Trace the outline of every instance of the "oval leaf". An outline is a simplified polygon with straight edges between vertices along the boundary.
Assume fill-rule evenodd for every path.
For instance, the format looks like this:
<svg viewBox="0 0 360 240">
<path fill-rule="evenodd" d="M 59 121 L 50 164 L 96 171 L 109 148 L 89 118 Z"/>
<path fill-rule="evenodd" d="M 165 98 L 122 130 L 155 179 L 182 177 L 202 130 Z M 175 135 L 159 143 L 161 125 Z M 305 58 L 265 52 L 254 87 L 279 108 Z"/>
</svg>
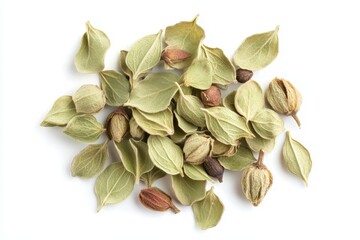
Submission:
<svg viewBox="0 0 360 240">
<path fill-rule="evenodd" d="M 186 164 L 185 162 L 183 167 L 185 175 L 194 180 L 200 181 L 204 180 L 205 181 L 209 181 L 213 183 L 215 183 L 215 181 L 207 174 L 202 165 L 195 165 L 187 163 Z"/>
<path fill-rule="evenodd" d="M 124 104 L 128 99 L 129 98 L 130 86 L 129 82 L 125 76 L 120 73 L 116 71 L 110 70 L 106 71 L 104 71 L 100 72 L 101 86 L 101 87 L 105 94 L 106 99 L 106 103 L 111 106 L 120 106 Z"/>
<path fill-rule="evenodd" d="M 155 113 L 146 113 L 134 108 L 133 110 L 132 108 L 133 116 L 137 124 L 146 132 L 152 135 L 165 136 L 174 134 L 173 115 L 171 109 L 169 108 L 163 111 Z"/>
<path fill-rule="evenodd" d="M 196 224 L 202 229 L 207 229 L 216 226 L 219 222 L 222 216 L 224 210 L 224 206 L 220 199 L 218 197 L 213 191 L 213 187 L 208 191 L 207 190 L 206 194 L 205 198 L 201 200 L 196 202 L 192 205 L 192 209 L 194 213 Z"/>
<path fill-rule="evenodd" d="M 183 177 L 179 175 L 174 175 L 176 176 L 171 176 L 172 182 L 172 187 L 177 198 L 181 204 L 186 205 L 190 205 L 199 200 L 204 198 L 205 194 L 206 181 L 197 181 L 193 180 L 186 176 Z"/>
<path fill-rule="evenodd" d="M 234 56 L 234 60 L 235 64 L 243 69 L 253 70 L 251 71 L 259 70 L 265 67 L 271 63 L 276 57 L 278 53 L 278 32 L 279 28 L 278 25 L 274 31 L 267 32 L 253 35 L 245 39 L 245 40 L 240 46 L 237 50 Z"/>
<path fill-rule="evenodd" d="M 309 152 L 302 144 L 295 140 L 291 138 L 290 134 L 289 130 L 286 134 L 286 139 L 283 148 L 283 157 L 288 170 L 292 173 L 299 177 L 303 179 L 307 186 L 308 182 L 308 177 L 311 171 L 312 166 L 312 162 L 311 157 Z"/>
<path fill-rule="evenodd" d="M 205 90 L 209 88 L 210 87 L 212 83 L 211 79 L 213 74 L 212 72 L 211 65 L 205 60 L 195 60 L 189 67 L 186 71 L 183 76 L 183 81 L 185 86 L 188 87 L 193 87 L 197 89 Z"/>
<path fill-rule="evenodd" d="M 126 63 L 126 57 L 128 53 L 128 51 L 122 50 L 121 49 L 120 56 L 120 68 L 123 74 L 127 75 L 130 78 L 132 78 L 132 73 L 130 69 L 128 67 Z"/>
<path fill-rule="evenodd" d="M 67 125 L 64 130 L 64 133 L 75 139 L 79 141 L 86 142 L 93 142 L 97 140 L 105 130 L 102 124 L 98 122 L 94 116 L 90 115 L 79 115 L 72 118 Z"/>
<path fill-rule="evenodd" d="M 126 57 L 126 64 L 133 74 L 134 79 L 138 79 L 142 74 L 147 72 L 157 65 L 160 60 L 162 49 L 162 31 L 159 31 L 157 34 L 145 36 L 134 43 L 130 49 Z"/>
<path fill-rule="evenodd" d="M 178 89 L 175 83 L 180 79 L 178 75 L 168 72 L 163 72 L 161 73 L 154 73 L 150 74 L 143 80 L 138 83 L 132 90 L 128 102 L 124 105 L 127 106 L 134 107 L 144 112 L 150 113 L 154 113 L 162 111 L 166 109 L 170 104 L 171 99 L 173 98 Z"/>
<path fill-rule="evenodd" d="M 135 177 L 131 173 L 127 172 L 122 163 L 121 162 L 117 162 L 108 166 L 98 177 L 95 183 L 95 193 L 97 197 L 98 203 L 97 211 L 100 211 L 103 206 L 110 204 L 115 204 L 120 202 L 126 199 L 132 192 L 134 187 L 135 181 Z"/>
<path fill-rule="evenodd" d="M 77 176 L 81 177 L 90 178 L 98 174 L 102 169 L 105 163 L 108 158 L 108 141 L 106 141 L 102 144 L 93 144 L 89 145 L 78 154 L 74 158 L 71 166 L 71 170 L 72 176 Z"/>
<path fill-rule="evenodd" d="M 205 114 L 207 128 L 216 139 L 221 142 L 228 145 L 238 145 L 240 138 L 245 137 L 253 137 L 251 132 L 246 123 L 245 119 L 240 116 L 234 112 L 224 107 L 213 107 L 206 109 L 202 109 Z"/>
<path fill-rule="evenodd" d="M 257 112 L 263 109 L 265 101 L 264 100 L 264 96 L 262 90 L 260 86 L 256 81 L 251 80 L 243 84 L 237 89 L 234 100 L 234 104 L 236 109 L 238 113 L 245 117 L 248 121 L 253 119 Z"/>
<path fill-rule="evenodd" d="M 141 181 L 142 181 L 149 187 L 151 187 L 154 182 L 159 179 L 166 176 L 166 173 L 158 168 L 154 166 L 152 170 L 148 172 L 143 174 L 141 177 Z"/>
<path fill-rule="evenodd" d="M 244 147 L 240 146 L 237 151 L 233 156 L 223 156 L 219 158 L 219 161 L 222 166 L 226 169 L 233 171 L 240 171 L 244 169 L 246 167 L 255 162 L 255 158 L 250 150 Z"/>
<path fill-rule="evenodd" d="M 173 141 L 166 137 L 155 136 L 151 135 L 148 139 L 148 147 L 149 155 L 154 165 L 168 174 L 173 175 L 179 174 L 183 175 L 182 167 L 183 165 L 183 154 L 181 148 L 174 143 Z"/>
<path fill-rule="evenodd" d="M 88 21 L 86 24 L 87 28 L 87 32 L 83 35 L 81 44 L 79 49 L 75 57 L 75 65 L 77 70 L 82 73 L 98 73 L 104 69 L 104 58 L 106 52 L 110 46 L 110 41 L 104 32 L 95 28 L 94 29 Z"/>
<path fill-rule="evenodd" d="M 41 126 L 64 126 L 77 114 L 76 111 L 74 103 L 71 96 L 60 96 L 54 103 L 52 107 L 45 117 L 44 121 L 41 124 Z"/>
<path fill-rule="evenodd" d="M 196 132 L 197 131 L 197 127 L 187 121 L 183 118 L 175 111 L 174 110 L 174 114 L 177 120 L 177 124 L 180 129 L 185 133 L 189 133 L 191 134 Z"/>
<path fill-rule="evenodd" d="M 76 108 L 77 113 L 90 114 L 96 113 L 102 110 L 104 107 L 106 103 L 105 95 L 103 91 L 96 85 L 88 84 L 84 85 L 82 85 L 75 93 L 72 98 Z"/>
<path fill-rule="evenodd" d="M 236 91 L 233 91 L 229 93 L 222 99 L 222 105 L 230 110 L 234 112 L 238 112 L 237 111 L 235 107 L 235 99 Z"/>
<path fill-rule="evenodd" d="M 283 121 L 280 117 L 275 111 L 268 109 L 262 109 L 255 115 L 251 122 L 254 129 L 259 136 L 265 139 L 272 139 L 278 136 L 284 129 L 284 125 Z"/>
<path fill-rule="evenodd" d="M 265 139 L 261 137 L 258 134 L 254 133 L 255 137 L 253 138 L 246 138 L 246 142 L 251 150 L 255 152 L 260 152 L 260 150 L 264 152 L 271 152 L 273 149 L 275 145 L 275 138 L 269 139 Z"/>
</svg>

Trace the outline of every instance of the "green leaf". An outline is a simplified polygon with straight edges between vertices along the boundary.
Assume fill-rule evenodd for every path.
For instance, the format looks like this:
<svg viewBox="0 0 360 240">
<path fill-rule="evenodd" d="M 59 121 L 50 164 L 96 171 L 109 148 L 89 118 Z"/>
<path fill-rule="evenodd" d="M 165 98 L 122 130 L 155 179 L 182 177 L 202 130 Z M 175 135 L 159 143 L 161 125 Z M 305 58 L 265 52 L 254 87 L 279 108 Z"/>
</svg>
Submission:
<svg viewBox="0 0 360 240">
<path fill-rule="evenodd" d="M 303 179 L 307 186 L 308 182 L 308 178 L 311 171 L 312 166 L 312 162 L 310 154 L 308 150 L 300 143 L 292 138 L 289 131 L 287 131 L 286 135 L 286 139 L 283 148 L 283 157 L 288 170 L 292 173 L 299 177 Z"/>
<path fill-rule="evenodd" d="M 104 93 L 97 85 L 87 84 L 86 85 L 82 85 L 75 93 L 72 98 L 76 108 L 77 113 L 91 114 L 96 113 L 103 109 L 105 105 L 106 101 Z"/>
<path fill-rule="evenodd" d="M 169 108 L 163 111 L 155 113 L 146 113 L 134 108 L 133 110 L 132 108 L 133 116 L 137 124 L 146 132 L 152 135 L 165 136 L 174 134 L 173 115 L 171 109 Z"/>
<path fill-rule="evenodd" d="M 173 63 L 170 66 L 177 69 L 183 69 L 191 65 L 192 61 L 197 57 L 199 48 L 201 43 L 205 36 L 204 30 L 196 24 L 197 16 L 193 21 L 189 22 L 180 22 L 172 26 L 168 26 L 165 31 L 165 41 L 169 47 L 185 51 L 192 54 L 187 58 L 183 61 Z"/>
<path fill-rule="evenodd" d="M 235 107 L 235 99 L 236 91 L 233 91 L 229 93 L 222 99 L 222 105 L 230 110 L 234 112 L 238 112 L 237 111 Z"/>
<path fill-rule="evenodd" d="M 44 121 L 41 124 L 41 126 L 64 126 L 77 114 L 76 111 L 74 103 L 71 96 L 60 96 L 54 103 L 52 107 L 45 117 Z"/>
<path fill-rule="evenodd" d="M 265 139 L 261 137 L 257 134 L 255 132 L 255 138 L 246 138 L 246 142 L 251 150 L 255 152 L 260 152 L 260 150 L 264 152 L 271 152 L 273 149 L 275 145 L 275 138 L 269 139 Z"/>
<path fill-rule="evenodd" d="M 135 177 L 135 183 L 139 185 L 141 175 L 145 173 L 150 171 L 154 166 L 149 156 L 148 152 L 148 148 L 147 144 L 141 141 L 136 141 L 132 139 L 128 140 L 124 140 L 119 143 L 115 143 L 115 147 L 127 171 L 131 172 Z"/>
<path fill-rule="evenodd" d="M 138 83 L 131 91 L 129 101 L 124 105 L 127 106 L 134 107 L 144 112 L 150 113 L 154 113 L 162 111 L 166 109 L 170 104 L 171 100 L 174 96 L 178 89 L 175 83 L 180 79 L 178 75 L 168 72 L 161 72 L 159 73 L 154 73 L 150 74 L 143 80 Z"/>
<path fill-rule="evenodd" d="M 132 78 L 132 73 L 130 69 L 128 67 L 126 63 L 126 57 L 128 53 L 128 51 L 122 50 L 121 49 L 120 56 L 120 68 L 123 74 L 127 75 L 130 78 Z"/>
<path fill-rule="evenodd" d="M 106 99 L 106 103 L 111 106 L 122 106 L 128 99 L 129 98 L 130 86 L 129 82 L 125 76 L 120 73 L 116 71 L 110 70 L 106 71 L 104 71 L 100 72 L 101 87 L 104 92 Z"/>
<path fill-rule="evenodd" d="M 202 165 L 193 165 L 185 162 L 183 167 L 185 175 L 194 180 L 201 181 L 210 181 L 211 183 L 215 183 L 215 181 L 207 174 Z"/>
<path fill-rule="evenodd" d="M 177 120 L 177 124 L 180 129 L 185 133 L 189 133 L 191 134 L 196 132 L 197 130 L 197 126 L 195 126 L 187 121 L 183 118 L 175 111 L 174 110 L 174 114 Z"/>
<path fill-rule="evenodd" d="M 141 177 L 141 181 L 142 181 L 148 186 L 146 187 L 151 187 L 153 183 L 157 180 L 166 176 L 166 173 L 158 168 L 154 166 L 152 170 L 148 172 L 143 174 Z"/>
<path fill-rule="evenodd" d="M 196 181 L 186 176 L 174 175 L 175 176 L 171 176 L 172 182 L 172 187 L 177 198 L 181 204 L 186 205 L 190 205 L 199 200 L 204 198 L 205 194 L 206 181 Z"/>
<path fill-rule="evenodd" d="M 79 49 L 75 57 L 75 65 L 77 70 L 82 73 L 98 73 L 104 69 L 104 60 L 106 52 L 110 46 L 110 41 L 104 32 L 95 28 L 94 29 L 88 21 L 86 24 L 87 28 L 87 32 L 83 35 L 81 44 Z"/>
<path fill-rule="evenodd" d="M 277 56 L 278 52 L 278 32 L 279 28 L 278 25 L 274 31 L 267 32 L 253 35 L 245 39 L 245 40 L 240 46 L 237 50 L 234 56 L 234 60 L 235 64 L 243 69 L 253 70 L 251 71 L 259 70 L 265 67 L 271 63 Z"/>
<path fill-rule="evenodd" d="M 244 169 L 246 167 L 255 162 L 255 158 L 250 150 L 244 147 L 240 146 L 237 151 L 233 156 L 227 156 L 229 157 L 224 156 L 220 157 L 219 160 L 220 164 L 226 169 L 233 171 L 240 171 Z"/>
<path fill-rule="evenodd" d="M 115 204 L 120 202 L 126 199 L 132 192 L 134 187 L 135 182 L 135 178 L 132 173 L 128 173 L 121 162 L 117 162 L 108 166 L 98 177 L 95 183 L 95 193 L 97 197 L 98 203 L 97 211 L 100 211 L 103 206 L 110 204 Z"/>
<path fill-rule="evenodd" d="M 217 48 L 211 48 L 204 45 L 202 45 L 201 48 L 202 58 L 206 59 L 210 64 L 211 70 L 212 75 L 211 73 L 212 84 L 216 84 L 220 85 L 224 87 L 230 84 L 235 83 L 236 83 L 236 76 L 235 69 L 231 62 L 230 61 L 225 55 L 221 49 Z"/>
<path fill-rule="evenodd" d="M 237 89 L 236 94 L 234 100 L 235 107 L 238 113 L 245 117 L 247 121 L 252 120 L 256 114 L 258 112 L 264 108 L 265 101 L 264 100 L 264 96 L 262 90 L 260 86 L 256 81 L 250 80 L 243 84 Z"/>
<path fill-rule="evenodd" d="M 77 140 L 83 142 L 93 142 L 97 140 L 105 130 L 102 124 L 98 122 L 94 116 L 90 115 L 77 115 L 71 119 L 67 125 L 64 130 L 64 133 Z"/>
<path fill-rule="evenodd" d="M 251 122 L 252 125 L 257 134 L 261 137 L 265 139 L 272 139 L 278 136 L 284 129 L 284 125 L 283 121 L 280 117 L 275 111 L 268 109 L 262 109 L 255 115 Z"/>
<path fill-rule="evenodd" d="M 224 206 L 220 199 L 219 198 L 213 191 L 213 187 L 208 191 L 207 190 L 206 194 L 205 198 L 201 200 L 196 202 L 192 205 L 192 209 L 194 213 L 196 223 L 200 228 L 204 230 L 215 226 L 218 224 L 222 216 L 224 210 Z"/>
<path fill-rule="evenodd" d="M 213 108 L 202 109 L 205 114 L 207 128 L 216 139 L 221 142 L 228 145 L 238 145 L 240 138 L 245 137 L 254 137 L 247 125 L 245 119 L 234 112 L 224 107 L 211 107 Z"/>
<path fill-rule="evenodd" d="M 99 144 L 90 144 L 79 153 L 74 158 L 71 165 L 71 170 L 72 176 L 77 176 L 86 178 L 90 178 L 98 174 L 103 168 L 105 163 L 108 158 L 108 141 L 103 142 L 105 143 Z"/>
<path fill-rule="evenodd" d="M 183 154 L 181 148 L 174 143 L 174 142 L 167 137 L 154 136 L 152 134 L 148 139 L 148 147 L 149 155 L 154 165 L 168 174 L 173 175 L 179 174 L 183 175 L 182 167 L 183 165 Z"/>
<path fill-rule="evenodd" d="M 212 82 L 211 80 L 213 75 L 210 63 L 208 61 L 204 60 L 194 60 L 192 64 L 189 67 L 184 74 L 182 78 L 183 78 L 184 85 L 187 87 L 192 87 L 198 89 L 205 90 L 209 88 L 211 86 Z"/>
<path fill-rule="evenodd" d="M 160 60 L 162 49 L 162 31 L 160 31 L 156 34 L 146 36 L 140 39 L 133 44 L 128 53 L 126 59 L 126 64 L 133 74 L 134 79 L 138 80 L 141 75 L 147 72 L 157 65 Z"/>
</svg>

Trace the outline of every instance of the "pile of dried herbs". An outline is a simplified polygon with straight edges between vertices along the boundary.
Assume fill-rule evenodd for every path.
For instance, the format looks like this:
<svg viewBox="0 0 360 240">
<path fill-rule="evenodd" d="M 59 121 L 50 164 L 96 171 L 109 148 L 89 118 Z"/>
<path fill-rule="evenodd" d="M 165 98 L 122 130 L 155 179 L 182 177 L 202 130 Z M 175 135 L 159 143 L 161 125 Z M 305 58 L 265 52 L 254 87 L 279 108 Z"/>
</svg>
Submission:
<svg viewBox="0 0 360 240">
<path fill-rule="evenodd" d="M 48 127 L 64 127 L 64 133 L 78 141 L 90 143 L 96 142 L 104 133 L 108 136 L 104 142 L 90 144 L 74 157 L 71 167 L 72 175 L 84 178 L 96 177 L 95 192 L 98 202 L 98 210 L 107 205 L 121 202 L 132 193 L 135 184 L 146 183 L 139 195 L 139 200 L 145 207 L 158 211 L 172 210 L 179 212 L 169 195 L 153 185 L 155 181 L 170 174 L 172 188 L 178 202 L 192 207 L 196 222 L 200 228 L 206 229 L 217 225 L 225 208 L 211 186 L 207 191 L 207 183 L 222 182 L 224 169 L 242 172 L 242 180 L 239 184 L 248 200 L 255 206 L 260 204 L 273 182 L 272 174 L 263 163 L 264 154 L 273 150 L 276 137 L 284 132 L 284 123 L 280 115 L 292 116 L 300 127 L 300 121 L 296 114 L 300 107 L 302 99 L 298 90 L 287 80 L 274 78 L 264 94 L 258 82 L 251 80 L 253 73 L 269 65 L 278 55 L 278 27 L 272 31 L 253 35 L 244 40 L 233 57 L 233 63 L 226 57 L 221 49 L 208 47 L 203 42 L 205 35 L 204 31 L 195 20 L 188 22 L 180 22 L 155 34 L 146 36 L 136 41 L 129 50 L 120 52 L 120 68 L 116 70 L 104 70 L 104 57 L 111 44 L 106 34 L 87 23 L 87 29 L 75 58 L 75 65 L 78 72 L 99 74 L 100 85 L 82 85 L 72 96 L 62 96 L 56 100 L 41 125 Z M 289 171 L 300 177 L 307 183 L 312 164 L 309 152 L 287 132 L 283 150 L 283 159 Z M 120 161 L 114 161 L 107 166 L 110 145 L 114 145 Z M 100 121 L 94 116 L 105 108 L 113 108 L 106 120 Z M 223 96 L 220 91 L 237 82 L 241 83 L 235 91 Z"/>
</svg>

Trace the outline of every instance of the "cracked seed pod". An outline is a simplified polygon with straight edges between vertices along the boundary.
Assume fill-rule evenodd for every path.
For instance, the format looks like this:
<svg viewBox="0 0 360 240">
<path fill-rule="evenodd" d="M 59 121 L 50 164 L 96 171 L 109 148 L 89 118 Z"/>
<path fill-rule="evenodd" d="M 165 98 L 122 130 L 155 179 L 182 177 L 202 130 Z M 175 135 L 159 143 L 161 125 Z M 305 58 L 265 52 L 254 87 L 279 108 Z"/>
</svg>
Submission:
<svg viewBox="0 0 360 240">
<path fill-rule="evenodd" d="M 108 116 L 106 122 L 106 128 L 107 134 L 110 140 L 114 140 L 116 142 L 120 142 L 122 141 L 124 136 L 129 132 L 129 123 L 128 116 L 124 108 L 123 107 L 119 107 L 119 108 Z"/>
<path fill-rule="evenodd" d="M 221 93 L 220 89 L 216 86 L 212 85 L 209 89 L 201 91 L 201 99 L 204 105 L 207 106 L 213 107 L 215 106 L 219 106 L 221 103 Z"/>
<path fill-rule="evenodd" d="M 172 209 L 177 214 L 180 210 L 172 203 L 171 198 L 170 196 L 169 196 L 158 188 L 154 187 L 149 187 L 151 188 L 142 189 L 139 195 L 140 202 L 146 207 L 156 211 L 165 211 L 169 209 Z"/>
<path fill-rule="evenodd" d="M 273 180 L 271 172 L 266 168 L 266 166 L 261 163 L 255 163 L 243 170 L 242 177 L 242 190 L 246 197 L 254 206 L 258 206 L 261 202 L 265 196 L 272 184 Z"/>
<path fill-rule="evenodd" d="M 296 114 L 299 110 L 302 102 L 302 98 L 300 92 L 288 81 L 284 79 L 274 78 L 270 83 L 268 88 L 266 92 L 266 99 L 269 104 L 276 112 L 289 116 L 291 115 L 297 123 L 300 128 L 301 125 L 300 121 Z"/>
</svg>

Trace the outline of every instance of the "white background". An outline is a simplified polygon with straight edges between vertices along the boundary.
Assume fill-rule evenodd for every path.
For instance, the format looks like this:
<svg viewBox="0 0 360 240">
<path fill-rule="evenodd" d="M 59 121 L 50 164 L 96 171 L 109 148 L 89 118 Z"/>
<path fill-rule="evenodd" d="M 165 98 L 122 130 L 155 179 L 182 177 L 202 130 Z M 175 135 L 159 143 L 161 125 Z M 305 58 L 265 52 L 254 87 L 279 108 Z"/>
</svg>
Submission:
<svg viewBox="0 0 360 240">
<path fill-rule="evenodd" d="M 211 1 L 207 0 L 149 1 L 96 1 L 0 0 L 0 105 L 0 138 L 0 239 L 128 239 L 132 238 L 183 239 L 318 239 L 359 239 L 360 205 L 359 188 L 360 159 L 359 154 L 359 97 L 360 13 L 355 1 Z M 215 185 L 215 191 L 225 204 L 225 211 L 219 226 L 206 231 L 199 230 L 195 225 L 191 207 L 181 207 L 181 212 L 176 215 L 171 212 L 159 213 L 144 209 L 136 198 L 141 187 L 136 187 L 132 196 L 120 204 L 106 207 L 96 214 L 96 200 L 93 190 L 94 179 L 86 180 L 70 177 L 70 164 L 72 159 L 86 144 L 76 142 L 65 135 L 58 128 L 41 128 L 39 124 L 57 97 L 67 94 L 72 95 L 82 84 L 99 82 L 96 75 L 85 75 L 77 73 L 73 64 L 73 59 L 88 19 L 95 27 L 104 31 L 110 38 L 112 45 L 106 57 L 106 69 L 112 69 L 117 66 L 118 54 L 121 49 L 128 49 L 133 42 L 144 35 L 157 33 L 159 29 L 186 20 L 191 20 L 199 13 L 198 23 L 206 30 L 205 44 L 214 47 L 221 47 L 230 58 L 245 37 L 255 33 L 272 30 L 279 24 L 280 52 L 277 59 L 265 69 L 255 73 L 254 78 L 265 88 L 271 79 L 276 76 L 287 78 L 301 91 L 304 100 L 299 115 L 302 122 L 302 130 L 298 129 L 292 119 L 285 119 L 286 129 L 291 130 L 293 137 L 303 143 L 312 152 L 313 166 L 307 189 L 299 179 L 288 173 L 282 164 L 280 150 L 284 140 L 284 134 L 278 138 L 276 150 L 265 156 L 265 163 L 274 175 L 274 183 L 260 207 L 254 208 L 245 200 L 240 188 L 240 173 L 225 172 L 224 183 Z M 170 192 L 169 186 L 165 184 L 163 188 Z"/>
</svg>

